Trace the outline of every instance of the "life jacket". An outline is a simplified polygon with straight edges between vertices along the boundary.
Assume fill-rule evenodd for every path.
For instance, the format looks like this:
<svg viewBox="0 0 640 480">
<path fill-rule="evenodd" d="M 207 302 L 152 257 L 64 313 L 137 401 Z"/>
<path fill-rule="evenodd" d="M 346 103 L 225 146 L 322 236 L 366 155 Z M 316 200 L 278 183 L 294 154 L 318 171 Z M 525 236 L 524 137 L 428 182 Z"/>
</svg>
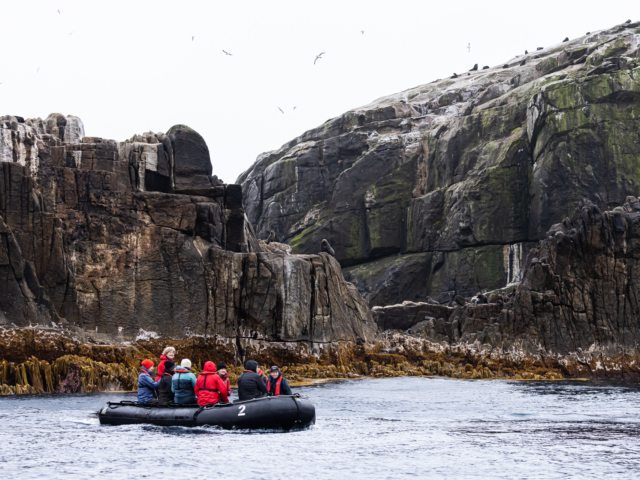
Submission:
<svg viewBox="0 0 640 480">
<path fill-rule="evenodd" d="M 223 378 L 219 375 L 222 381 L 226 386 L 227 390 L 227 394 L 230 395 L 230 383 L 228 375 L 224 378 Z"/>
<path fill-rule="evenodd" d="M 216 387 L 215 389 L 207 388 L 207 384 L 208 376 L 213 375 L 217 375 L 217 373 L 213 373 L 209 372 L 211 373 L 203 373 L 200 375 L 204 377 L 203 384 L 203 386 L 199 389 L 202 390 L 218 393 L 219 397 L 221 395 L 219 390 Z"/>
<path fill-rule="evenodd" d="M 271 377 L 268 381 L 267 388 L 268 386 L 268 392 L 274 394 L 272 395 L 279 396 L 280 394 L 280 389 L 283 376 L 280 373 L 280 376 L 276 379 L 273 393 L 271 387 L 272 386 Z"/>
</svg>

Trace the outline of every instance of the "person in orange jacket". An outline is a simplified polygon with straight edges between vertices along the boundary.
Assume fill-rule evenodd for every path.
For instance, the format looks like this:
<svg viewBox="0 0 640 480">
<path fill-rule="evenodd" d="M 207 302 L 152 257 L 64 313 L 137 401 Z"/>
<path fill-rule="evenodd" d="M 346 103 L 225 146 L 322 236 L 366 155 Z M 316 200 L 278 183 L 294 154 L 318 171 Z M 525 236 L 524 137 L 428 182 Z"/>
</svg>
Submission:
<svg viewBox="0 0 640 480">
<path fill-rule="evenodd" d="M 199 375 L 194 389 L 198 400 L 198 404 L 201 405 L 215 404 L 221 401 L 227 403 L 228 401 L 227 386 L 216 372 L 215 366 L 212 361 L 207 361 L 203 368 L 203 373 Z"/>
</svg>

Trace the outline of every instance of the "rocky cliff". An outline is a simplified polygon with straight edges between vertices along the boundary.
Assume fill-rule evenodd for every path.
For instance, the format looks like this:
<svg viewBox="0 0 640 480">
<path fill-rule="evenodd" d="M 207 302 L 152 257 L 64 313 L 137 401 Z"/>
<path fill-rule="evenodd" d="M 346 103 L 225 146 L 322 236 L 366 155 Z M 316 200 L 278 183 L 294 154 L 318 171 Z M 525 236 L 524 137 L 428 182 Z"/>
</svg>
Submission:
<svg viewBox="0 0 640 480">
<path fill-rule="evenodd" d="M 500 65 L 465 71 L 379 100 L 341 115 L 289 142 L 280 149 L 260 155 L 254 165 L 236 180 L 243 185 L 245 211 L 259 238 L 265 238 L 274 229 L 277 239 L 292 245 L 294 253 L 317 253 L 323 237 L 331 243 L 348 279 L 355 283 L 372 307 L 433 298 L 448 303 L 457 293 L 467 297 L 519 281 L 527 252 L 541 240 L 552 225 L 569 216 L 585 198 L 607 211 L 623 204 L 627 196 L 640 194 L 640 59 L 640 22 L 627 23 L 555 45 L 517 56 Z"/>
<path fill-rule="evenodd" d="M 207 145 L 198 133 L 180 124 L 164 134 L 148 132 L 123 142 L 85 136 L 82 122 L 76 117 L 52 114 L 45 120 L 8 116 L 0 118 L 0 326 L 7 328 L 36 326 L 74 332 L 82 342 L 127 342 L 142 337 L 226 339 L 236 345 L 240 362 L 249 341 L 323 343 L 372 339 L 376 329 L 368 307 L 354 286 L 345 282 L 338 262 L 327 254 L 298 256 L 272 252 L 257 240 L 245 216 L 240 185 L 226 185 L 213 175 Z M 12 359 L 6 349 L 0 358 Z"/>
</svg>

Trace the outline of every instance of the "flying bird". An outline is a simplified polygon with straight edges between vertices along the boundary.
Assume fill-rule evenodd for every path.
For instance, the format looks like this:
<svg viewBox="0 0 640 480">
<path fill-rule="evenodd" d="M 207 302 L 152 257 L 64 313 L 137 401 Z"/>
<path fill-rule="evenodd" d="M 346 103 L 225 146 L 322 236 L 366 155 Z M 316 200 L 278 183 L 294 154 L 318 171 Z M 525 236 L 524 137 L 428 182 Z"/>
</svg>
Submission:
<svg viewBox="0 0 640 480">
<path fill-rule="evenodd" d="M 361 31 L 362 35 L 364 35 L 364 30 Z"/>
<path fill-rule="evenodd" d="M 470 52 L 470 43 L 469 42 L 467 47 L 468 49 L 469 54 Z"/>
<path fill-rule="evenodd" d="M 279 107 L 277 107 L 281 112 L 282 113 L 284 114 L 283 110 Z"/>
<path fill-rule="evenodd" d="M 78 31 L 74 31 L 69 34 L 70 35 L 71 35 L 76 32 Z"/>
<path fill-rule="evenodd" d="M 36 74 L 37 73 L 39 73 L 40 66 L 39 68 L 38 66 Z"/>
<path fill-rule="evenodd" d="M 59 9 L 56 11 L 60 14 L 61 14 L 60 10 Z"/>
<path fill-rule="evenodd" d="M 294 106 L 293 109 L 294 110 L 298 107 Z"/>
<path fill-rule="evenodd" d="M 233 55 L 229 53 L 224 50 L 222 50 L 225 54 L 226 55 L 231 56 Z"/>
<path fill-rule="evenodd" d="M 317 60 L 322 58 L 322 54 L 323 55 L 326 53 L 324 52 L 323 52 L 316 56 L 316 57 L 314 61 L 314 65 L 315 65 Z"/>
<path fill-rule="evenodd" d="M 192 41 L 194 41 L 194 36 L 192 36 Z"/>
</svg>

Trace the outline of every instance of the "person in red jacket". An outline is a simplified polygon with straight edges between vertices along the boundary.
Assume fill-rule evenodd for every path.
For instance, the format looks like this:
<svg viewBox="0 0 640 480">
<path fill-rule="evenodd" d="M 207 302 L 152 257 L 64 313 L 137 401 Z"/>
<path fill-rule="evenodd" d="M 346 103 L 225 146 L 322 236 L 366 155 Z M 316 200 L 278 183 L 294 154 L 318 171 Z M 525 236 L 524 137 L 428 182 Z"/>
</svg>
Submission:
<svg viewBox="0 0 640 480">
<path fill-rule="evenodd" d="M 228 402 L 227 387 L 217 373 L 213 362 L 207 361 L 203 368 L 203 372 L 198 378 L 194 389 L 198 400 L 198 404 L 201 405 L 215 404 L 221 401 L 226 403 Z"/>
<path fill-rule="evenodd" d="M 227 394 L 228 398 L 231 398 L 231 394 L 230 379 L 229 379 L 225 363 L 223 362 L 219 362 L 219 363 L 216 368 L 217 368 L 217 372 L 222 381 L 227 387 Z"/>
<path fill-rule="evenodd" d="M 176 351 L 174 347 L 168 346 L 163 350 L 159 363 L 157 371 L 157 379 L 161 379 L 165 370 L 165 366 L 164 364 L 168 359 L 171 363 L 176 361 L 174 360 Z"/>
</svg>

